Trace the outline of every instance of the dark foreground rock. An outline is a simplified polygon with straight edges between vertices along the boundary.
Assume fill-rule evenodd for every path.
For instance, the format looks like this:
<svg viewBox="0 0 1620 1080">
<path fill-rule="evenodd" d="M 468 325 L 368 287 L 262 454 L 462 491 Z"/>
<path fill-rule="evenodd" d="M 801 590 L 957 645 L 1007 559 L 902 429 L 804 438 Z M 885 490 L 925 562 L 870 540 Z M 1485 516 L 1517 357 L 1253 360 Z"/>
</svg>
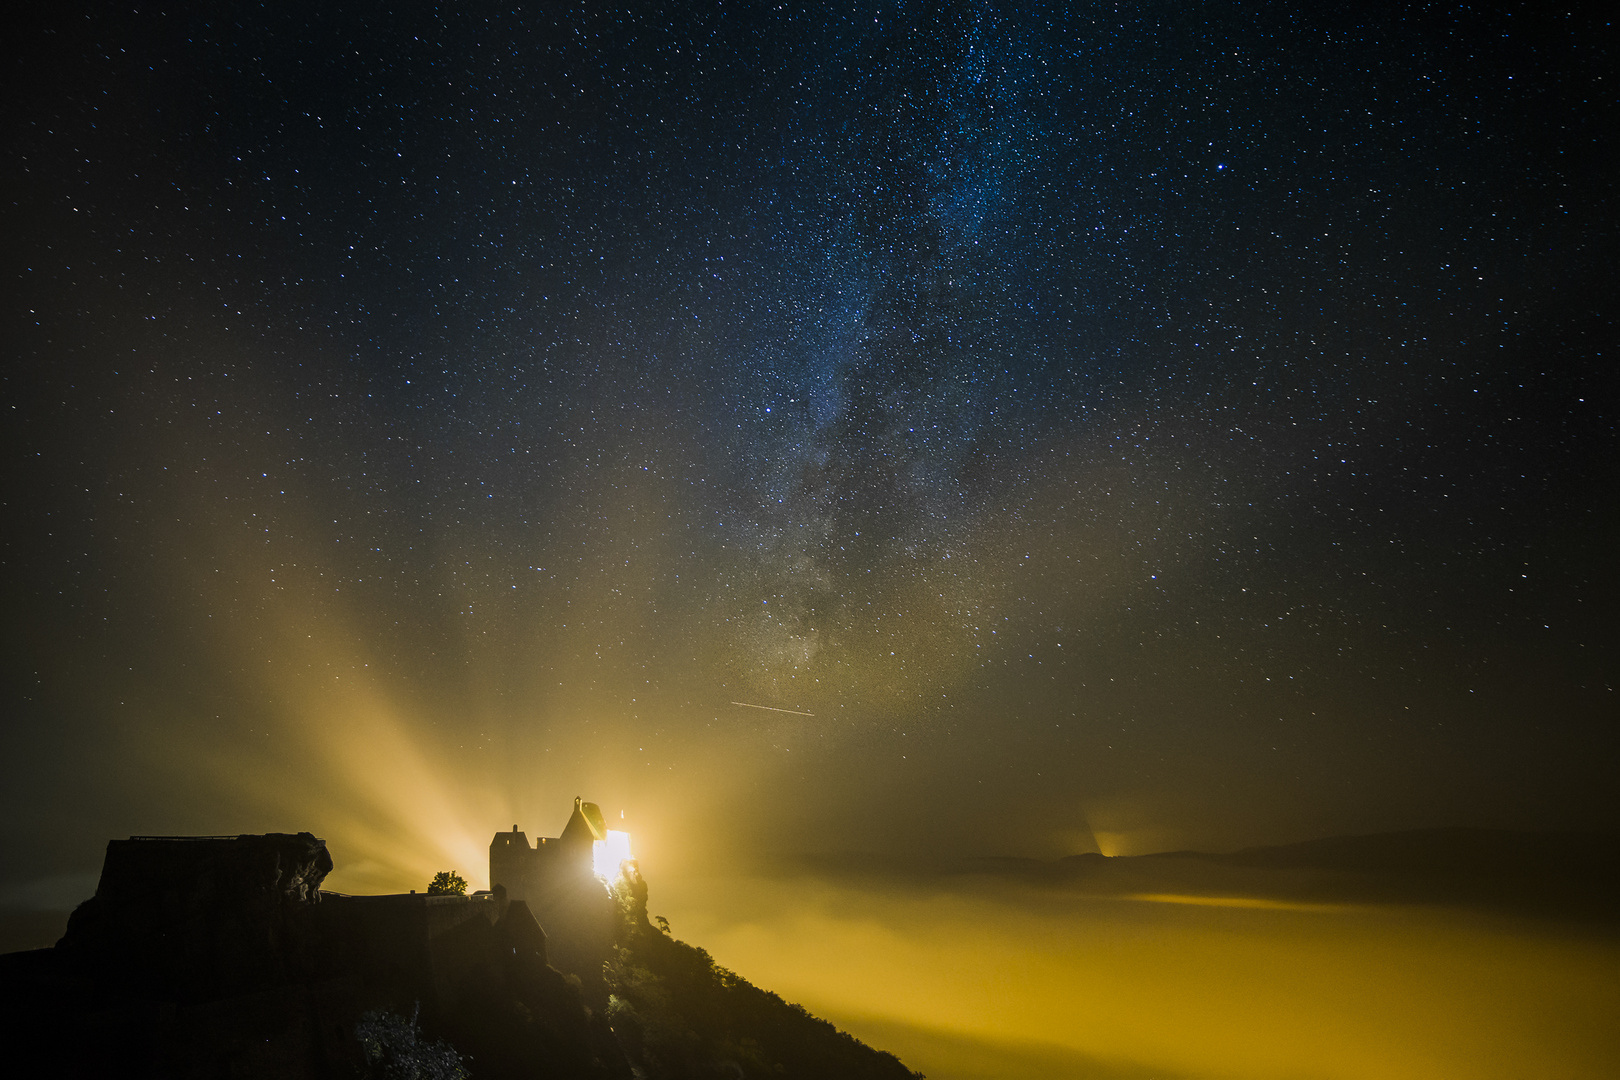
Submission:
<svg viewBox="0 0 1620 1080">
<path fill-rule="evenodd" d="M 552 943 L 527 903 L 498 891 L 467 896 L 345 896 L 319 890 L 333 863 L 322 841 L 305 833 L 223 838 L 139 838 L 111 842 L 97 894 L 76 911 L 56 948 L 0 955 L 0 1029 L 10 1072 L 60 1077 L 269 1078 L 332 1080 L 365 1077 L 614 1080 L 716 1077 L 910 1080 L 904 1066 L 712 964 L 705 954 L 652 929 L 646 918 L 645 885 L 630 863 L 613 896 L 595 881 L 586 921 L 595 927 L 605 900 L 613 930 L 558 950 L 592 979 L 554 967 Z M 569 910 L 550 912 L 558 928 L 571 926 Z"/>
<path fill-rule="evenodd" d="M 547 964 L 546 936 L 525 904 L 494 896 L 344 896 L 319 891 L 333 864 L 323 841 L 306 833 L 220 838 L 134 838 L 110 843 L 96 895 L 76 909 L 57 948 L 0 957 L 1 1016 L 8 1050 L 57 1076 L 352 1078 L 372 1071 L 356 1028 L 404 1016 L 463 1051 L 475 1046 L 478 1077 L 629 1077 L 629 1068 L 602 1016 L 590 1014 L 565 976 Z"/>
</svg>

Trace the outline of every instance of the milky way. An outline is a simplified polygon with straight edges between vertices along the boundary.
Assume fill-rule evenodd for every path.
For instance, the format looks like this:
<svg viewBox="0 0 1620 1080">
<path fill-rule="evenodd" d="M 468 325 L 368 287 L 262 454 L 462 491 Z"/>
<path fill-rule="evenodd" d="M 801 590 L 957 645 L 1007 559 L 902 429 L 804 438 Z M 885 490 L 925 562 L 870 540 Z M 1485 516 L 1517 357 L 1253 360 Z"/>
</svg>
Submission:
<svg viewBox="0 0 1620 1080">
<path fill-rule="evenodd" d="M 75 806 L 87 829 L 198 828 L 223 805 L 249 825 L 252 797 L 178 797 L 125 750 L 182 746 L 185 774 L 255 775 L 266 791 L 311 748 L 248 767 L 294 731 L 341 729 L 347 707 L 317 681 L 360 678 L 437 760 L 525 808 L 589 780 L 617 792 L 714 790 L 725 807 L 778 792 L 789 831 L 881 816 L 894 836 L 998 836 L 1039 810 L 1047 852 L 1110 835 L 1217 843 L 1422 824 L 1616 823 L 1597 763 L 1613 756 L 1615 162 L 1614 34 L 1591 18 L 1502 9 L 1286 5 L 463 8 L 360 13 L 281 3 L 264 10 L 55 9 L 15 28 L 7 187 L 7 808 L 23 834 Z M 737 699 L 814 715 L 738 718 Z"/>
</svg>

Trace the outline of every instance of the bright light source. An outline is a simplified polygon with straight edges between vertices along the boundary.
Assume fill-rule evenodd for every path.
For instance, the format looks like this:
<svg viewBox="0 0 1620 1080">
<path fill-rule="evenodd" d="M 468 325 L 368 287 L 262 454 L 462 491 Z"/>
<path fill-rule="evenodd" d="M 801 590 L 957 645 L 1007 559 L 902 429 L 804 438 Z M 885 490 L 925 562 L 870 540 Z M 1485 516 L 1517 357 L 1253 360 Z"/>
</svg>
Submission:
<svg viewBox="0 0 1620 1080">
<path fill-rule="evenodd" d="M 631 859 L 630 835 L 625 831 L 607 830 L 605 840 L 593 842 L 593 868 L 596 875 L 603 880 L 610 883 L 618 877 L 620 865 L 623 861 Z"/>
</svg>

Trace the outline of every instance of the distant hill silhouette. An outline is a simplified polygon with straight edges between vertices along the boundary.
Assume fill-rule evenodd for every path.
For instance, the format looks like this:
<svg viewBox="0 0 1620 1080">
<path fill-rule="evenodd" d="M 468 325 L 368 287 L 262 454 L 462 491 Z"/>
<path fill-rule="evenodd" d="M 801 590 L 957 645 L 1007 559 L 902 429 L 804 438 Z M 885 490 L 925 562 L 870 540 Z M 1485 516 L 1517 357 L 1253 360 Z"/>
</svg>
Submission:
<svg viewBox="0 0 1620 1080">
<path fill-rule="evenodd" d="M 1223 853 L 1184 851 L 1109 857 L 1094 852 L 1052 860 L 1011 857 L 897 860 L 865 854 L 805 856 L 802 867 L 809 873 L 880 878 L 945 879 L 987 885 L 1003 880 L 1099 896 L 1159 894 L 1269 898 L 1314 903 L 1395 903 L 1451 905 L 1545 919 L 1620 922 L 1620 832 L 1525 832 L 1471 828 L 1442 828 L 1337 837 Z"/>
<path fill-rule="evenodd" d="M 1529 832 L 1457 827 L 1331 837 L 1286 845 L 1249 848 L 1228 854 L 1202 854 L 1195 856 L 1232 865 L 1328 869 L 1392 875 L 1417 875 L 1488 878 L 1531 875 L 1570 878 L 1612 872 L 1620 855 L 1620 834 L 1603 832 Z M 1152 858 L 1176 857 L 1195 853 L 1174 852 L 1145 857 Z"/>
<path fill-rule="evenodd" d="M 1287 845 L 1250 848 L 1227 854 L 1176 852 L 1140 856 L 1126 861 L 1181 880 L 1232 881 L 1218 871 L 1257 871 L 1247 881 L 1283 896 L 1329 901 L 1431 903 L 1481 907 L 1543 917 L 1612 920 L 1620 918 L 1620 834 L 1597 832 L 1521 832 L 1472 828 L 1445 828 L 1326 838 Z M 1066 875 L 1084 877 L 1101 857 L 1079 856 L 1061 860 Z"/>
</svg>

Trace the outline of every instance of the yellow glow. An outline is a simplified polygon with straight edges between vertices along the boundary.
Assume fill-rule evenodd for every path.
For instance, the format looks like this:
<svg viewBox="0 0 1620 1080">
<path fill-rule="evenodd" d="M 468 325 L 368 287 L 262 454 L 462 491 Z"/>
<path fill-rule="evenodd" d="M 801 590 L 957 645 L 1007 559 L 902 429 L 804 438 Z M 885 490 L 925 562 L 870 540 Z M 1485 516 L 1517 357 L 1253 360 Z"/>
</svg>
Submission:
<svg viewBox="0 0 1620 1080">
<path fill-rule="evenodd" d="M 933 882 L 914 887 L 743 877 L 686 880 L 661 874 L 652 879 L 651 909 L 672 919 L 679 937 L 705 946 L 719 963 L 892 1052 L 934 1080 L 1058 1080 L 1162 1076 L 1239 1080 L 1514 1080 L 1535 1075 L 1592 1080 L 1620 1075 L 1620 1043 L 1612 1018 L 1620 1008 L 1620 948 L 1609 935 L 1448 909 L 1346 904 L 1339 910 L 1222 903 L 1142 902 L 1059 894 L 1003 882 L 982 891 L 944 892 Z"/>
<path fill-rule="evenodd" d="M 593 868 L 597 877 L 610 882 L 617 878 L 621 863 L 632 858 L 629 833 L 622 831 L 608 829 L 605 840 L 593 842 Z"/>
<path fill-rule="evenodd" d="M 1124 899 L 1142 902 L 1283 911 L 1341 913 L 1355 910 L 1356 905 L 1279 900 L 1259 897 L 1231 896 L 1210 896 L 1162 893 L 1141 893 L 1127 895 Z"/>
<path fill-rule="evenodd" d="M 310 830 L 327 841 L 337 867 L 324 887 L 350 894 L 423 890 L 436 872 L 455 869 L 473 889 L 486 887 L 489 838 L 515 821 L 530 822 L 530 835 L 556 836 L 576 791 L 619 806 L 659 805 L 642 845 L 675 860 L 701 847 L 694 821 L 711 820 L 748 779 L 747 756 L 777 738 L 776 729 L 746 728 L 754 741 L 738 748 L 731 729 L 656 743 L 659 768 L 627 769 L 627 755 L 646 742 L 643 703 L 627 703 L 599 686 L 621 686 L 647 615 L 633 598 L 652 595 L 663 517 L 626 509 L 606 531 L 639 554 L 616 578 L 569 587 L 566 628 L 547 615 L 563 603 L 542 588 L 447 571 L 431 584 L 444 606 L 418 612 L 432 644 L 388 606 L 395 570 L 368 546 L 299 542 L 335 517 L 316 492 L 294 490 L 290 479 L 230 496 L 249 508 L 220 518 L 211 511 L 231 477 L 261 476 L 253 462 L 291 456 L 291 450 L 266 443 L 218 449 L 203 470 L 163 472 L 173 483 L 150 496 L 162 509 L 124 523 L 158 553 L 151 603 L 176 624 L 195 623 L 200 629 L 169 650 L 184 671 L 213 673 L 204 687 L 168 672 L 141 683 L 119 710 L 111 753 L 126 758 L 146 809 L 126 826 L 130 833 L 213 834 Z M 503 543 L 468 530 L 440 536 L 432 565 L 455 568 L 496 559 Z M 639 467 L 617 481 L 629 507 L 658 504 Z M 672 709 L 670 725 L 704 732 L 714 713 L 704 703 Z M 606 654 L 573 648 L 576 634 L 621 644 Z M 85 678 L 81 708 L 104 708 L 100 684 Z M 263 521 L 274 511 L 276 541 L 268 549 Z M 707 681 L 716 659 L 691 662 Z M 292 419 L 265 424 L 281 431 Z"/>
</svg>

